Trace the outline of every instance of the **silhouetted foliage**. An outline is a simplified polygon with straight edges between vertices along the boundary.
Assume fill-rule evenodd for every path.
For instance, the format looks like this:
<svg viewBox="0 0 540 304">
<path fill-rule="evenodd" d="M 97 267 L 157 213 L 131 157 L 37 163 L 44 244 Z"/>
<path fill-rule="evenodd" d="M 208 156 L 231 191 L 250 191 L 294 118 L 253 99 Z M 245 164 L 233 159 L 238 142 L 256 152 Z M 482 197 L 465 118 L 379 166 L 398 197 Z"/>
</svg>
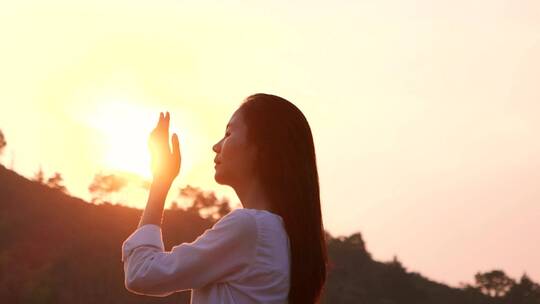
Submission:
<svg viewBox="0 0 540 304">
<path fill-rule="evenodd" d="M 7 145 L 7 142 L 4 134 L 0 129 L 0 155 L 2 155 L 4 150 Z"/>
<path fill-rule="evenodd" d="M 499 270 L 491 270 L 493 271 L 483 273 L 479 272 L 475 275 L 476 287 L 483 293 L 489 296 L 499 298 L 504 296 L 511 288 L 515 283 L 515 281 L 508 277 L 503 271 Z"/>
<path fill-rule="evenodd" d="M 63 184 L 63 178 L 60 173 L 56 172 L 55 172 L 52 177 L 48 178 L 44 185 L 46 185 L 51 188 L 59 190 L 65 193 L 67 193 L 67 189 Z"/>
<path fill-rule="evenodd" d="M 67 194 L 68 193 L 67 189 L 63 184 L 63 178 L 61 174 L 57 172 L 54 173 L 52 177 L 46 178 L 45 177 L 44 173 L 41 167 L 40 168 L 35 174 L 32 180 L 45 185 L 53 189 L 54 189 L 58 190 Z"/>
<path fill-rule="evenodd" d="M 122 243 L 136 228 L 143 210 L 108 203 L 92 204 L 50 188 L 42 183 L 29 180 L 0 165 L 0 251 L 0 302 L 8 303 L 190 303 L 190 292 L 179 292 L 165 298 L 148 297 L 132 294 L 125 289 L 121 253 Z M 496 287 L 505 291 L 503 296 L 491 297 L 482 293 L 479 287 L 466 285 L 461 288 L 453 288 L 430 280 L 417 273 L 409 272 L 396 257 L 390 262 L 380 262 L 373 260 L 360 233 L 345 237 L 334 238 L 326 232 L 330 266 L 327 283 L 323 292 L 323 303 L 415 304 L 540 304 L 540 286 L 525 275 L 516 284 L 512 279 L 510 287 Z M 186 210 L 179 208 L 165 210 L 162 230 L 166 250 L 183 242 L 191 242 L 215 223 L 221 207 L 225 210 L 225 200 L 217 200 L 214 195 L 204 193 L 198 188 L 191 187 L 183 192 L 194 201 Z M 199 208 L 213 210 L 218 214 L 204 217 L 199 214 Z M 504 286 L 509 282 L 499 274 L 493 277 Z"/>
<path fill-rule="evenodd" d="M 510 289 L 505 295 L 506 303 L 511 304 L 536 304 L 540 303 L 540 285 L 534 282 L 525 274 L 521 278 L 519 283 L 513 285 Z"/>
<path fill-rule="evenodd" d="M 89 185 L 88 189 L 92 196 L 92 202 L 105 202 L 108 197 L 114 192 L 118 192 L 127 185 L 127 179 L 117 176 L 113 174 L 105 174 L 99 173 L 94 176 L 93 182 Z"/>
<path fill-rule="evenodd" d="M 44 173 L 44 172 L 41 167 L 40 167 L 38 171 L 35 174 L 32 180 L 36 181 L 40 183 L 44 183 L 44 178 L 45 180 Z"/>
<path fill-rule="evenodd" d="M 220 200 L 217 198 L 214 192 L 204 192 L 199 188 L 188 185 L 180 190 L 179 196 L 182 196 L 191 199 L 192 203 L 186 210 L 197 214 L 204 218 L 210 218 L 216 220 L 222 217 L 231 211 L 228 198 L 223 198 Z"/>
</svg>

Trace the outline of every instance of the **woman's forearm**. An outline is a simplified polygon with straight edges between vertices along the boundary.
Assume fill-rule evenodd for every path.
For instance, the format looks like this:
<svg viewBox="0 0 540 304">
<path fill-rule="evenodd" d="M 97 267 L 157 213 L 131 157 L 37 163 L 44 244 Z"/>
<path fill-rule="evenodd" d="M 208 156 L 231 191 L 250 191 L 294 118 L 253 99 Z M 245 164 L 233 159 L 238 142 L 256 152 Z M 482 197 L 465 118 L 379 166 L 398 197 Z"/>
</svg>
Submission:
<svg viewBox="0 0 540 304">
<path fill-rule="evenodd" d="M 147 204 L 139 223 L 139 227 L 148 224 L 152 224 L 156 225 L 161 226 L 162 222 L 164 208 L 164 204 L 169 190 L 171 185 L 171 182 L 163 182 L 154 180 L 151 185 Z"/>
</svg>

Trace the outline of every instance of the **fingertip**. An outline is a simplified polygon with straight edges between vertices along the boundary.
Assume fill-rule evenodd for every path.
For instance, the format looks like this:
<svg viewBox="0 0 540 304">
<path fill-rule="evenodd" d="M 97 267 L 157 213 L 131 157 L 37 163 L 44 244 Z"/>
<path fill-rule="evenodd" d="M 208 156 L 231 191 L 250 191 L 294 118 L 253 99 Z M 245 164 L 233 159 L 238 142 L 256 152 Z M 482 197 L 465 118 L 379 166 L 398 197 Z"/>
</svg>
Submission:
<svg viewBox="0 0 540 304">
<path fill-rule="evenodd" d="M 180 150 L 178 136 L 175 132 L 172 136 L 172 149 L 173 155 L 178 155 L 180 154 Z"/>
</svg>

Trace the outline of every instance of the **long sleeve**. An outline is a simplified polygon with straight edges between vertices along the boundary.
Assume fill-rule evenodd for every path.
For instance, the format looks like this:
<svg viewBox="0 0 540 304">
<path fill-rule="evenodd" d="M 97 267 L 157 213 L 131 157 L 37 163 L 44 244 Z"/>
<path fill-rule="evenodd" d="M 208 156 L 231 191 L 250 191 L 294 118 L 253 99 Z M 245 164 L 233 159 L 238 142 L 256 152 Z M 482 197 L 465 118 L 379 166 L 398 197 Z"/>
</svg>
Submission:
<svg viewBox="0 0 540 304">
<path fill-rule="evenodd" d="M 254 218 L 242 209 L 238 209 L 231 212 L 191 243 L 183 243 L 172 248 L 170 252 L 165 252 L 162 237 L 162 232 L 159 226 L 150 224 L 140 227 L 124 241 L 122 248 L 122 260 L 124 264 L 125 284 L 126 288 L 133 293 L 164 297 L 176 292 L 188 289 L 200 288 L 210 283 L 224 282 L 250 265 L 254 258 L 257 238 L 257 225 Z"/>
</svg>

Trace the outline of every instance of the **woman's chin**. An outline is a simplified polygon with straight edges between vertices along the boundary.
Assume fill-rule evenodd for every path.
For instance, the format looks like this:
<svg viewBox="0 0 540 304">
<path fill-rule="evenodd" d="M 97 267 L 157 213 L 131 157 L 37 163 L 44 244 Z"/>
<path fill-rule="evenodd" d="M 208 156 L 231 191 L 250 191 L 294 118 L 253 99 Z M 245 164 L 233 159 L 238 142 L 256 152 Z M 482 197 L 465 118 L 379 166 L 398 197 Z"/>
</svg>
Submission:
<svg viewBox="0 0 540 304">
<path fill-rule="evenodd" d="M 214 180 L 219 184 L 224 185 L 224 183 L 222 179 L 222 177 L 218 171 L 216 170 L 215 174 L 214 175 Z"/>
</svg>

